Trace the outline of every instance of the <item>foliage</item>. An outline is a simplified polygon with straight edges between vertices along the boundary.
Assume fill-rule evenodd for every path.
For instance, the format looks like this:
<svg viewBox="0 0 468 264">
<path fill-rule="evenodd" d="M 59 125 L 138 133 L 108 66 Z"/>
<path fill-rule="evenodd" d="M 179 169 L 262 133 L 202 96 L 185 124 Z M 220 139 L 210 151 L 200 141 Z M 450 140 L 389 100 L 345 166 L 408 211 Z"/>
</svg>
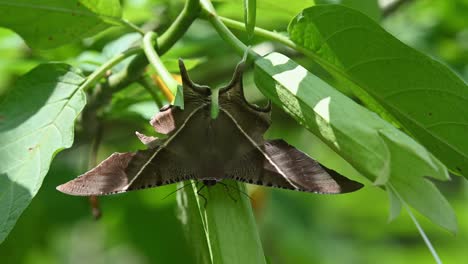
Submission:
<svg viewBox="0 0 468 264">
<path fill-rule="evenodd" d="M 468 125 L 468 86 L 451 68 L 421 52 L 429 53 L 450 64 L 462 75 L 467 73 L 465 21 L 467 6 L 460 1 L 438 3 L 436 10 L 429 1 L 422 0 L 403 6 L 390 16 L 379 8 L 377 1 L 315 1 L 318 5 L 311 1 L 213 1 L 214 8 L 209 0 L 165 1 L 40 1 L 0 1 L 0 25 L 17 33 L 27 44 L 17 49 L 18 37 L 7 31 L 0 31 L 0 94 L 6 89 L 0 100 L 0 241 L 4 240 L 35 195 L 39 194 L 0 249 L 0 255 L 15 252 L 12 263 L 45 261 L 70 262 L 82 260 L 67 249 L 77 246 L 77 252 L 87 252 L 86 243 L 98 242 L 90 262 L 144 263 L 149 259 L 183 262 L 212 263 L 267 262 L 277 263 L 324 262 L 375 262 L 380 252 L 399 251 L 397 244 L 390 244 L 391 250 L 375 247 L 363 256 L 357 256 L 347 242 L 349 236 L 381 239 L 383 231 L 368 231 L 368 223 L 380 218 L 384 202 L 378 189 L 386 190 L 392 203 L 391 220 L 407 204 L 436 224 L 456 233 L 455 213 L 442 193 L 462 193 L 468 173 L 468 143 L 465 139 Z M 267 137 L 282 138 L 327 166 L 347 176 L 370 183 L 359 193 L 331 198 L 279 191 L 270 192 L 249 186 L 255 217 L 247 198 L 239 193 L 234 203 L 222 185 L 210 188 L 207 195 L 210 205 L 205 209 L 193 183 L 162 202 L 163 194 L 176 189 L 172 186 L 102 199 L 105 216 L 99 224 L 64 224 L 85 214 L 86 207 L 76 199 L 55 193 L 55 186 L 81 173 L 113 151 L 127 151 L 142 148 L 133 136 L 135 130 L 151 134 L 151 128 L 144 124 L 156 109 L 169 102 L 180 106 L 177 70 L 174 66 L 178 57 L 190 58 L 189 68 L 198 82 L 215 86 L 226 81 L 239 57 L 247 50 L 253 75 L 246 77 L 247 96 L 258 103 L 270 99 L 276 106 L 276 116 Z M 41 254 L 38 248 L 28 250 L 27 259 L 19 253 L 24 246 L 17 240 L 33 236 L 31 244 L 39 243 L 46 234 L 44 230 L 34 231 L 34 219 L 39 222 L 50 222 L 56 225 L 50 252 Z M 343 260 L 328 248 L 321 250 L 317 240 L 300 234 L 304 231 L 333 242 L 327 234 L 338 233 Z M 457 244 L 463 244 L 466 218 L 458 197 L 453 194 L 447 196 L 457 211 L 462 235 Z M 435 239 L 443 252 L 442 258 L 456 261 L 463 256 L 454 252 L 458 247 L 443 247 L 446 234 L 438 234 Z M 141 239 L 151 227 L 158 231 L 163 237 Z M 396 235 L 417 232 L 393 225 Z M 451 177 L 454 183 L 434 184 L 430 178 L 445 181 Z M 52 161 L 60 150 L 71 147 L 75 139 L 75 145 Z M 104 254 L 108 245 L 120 252 Z M 345 224 L 333 215 L 352 219 Z M 425 10 L 435 10 L 429 18 L 424 18 Z M 417 13 L 421 23 L 407 23 L 416 20 L 412 13 Z M 145 253 L 144 257 L 136 253 L 135 246 Z M 326 215 L 331 225 L 320 219 Z M 363 209 L 350 209 L 364 203 Z M 407 218 L 395 219 L 397 225 Z M 59 259 L 53 251 L 63 252 Z M 252 79 L 263 95 L 255 90 Z M 177 212 L 178 223 L 171 212 Z M 246 187 L 236 183 L 240 191 Z M 59 60 L 67 63 L 50 63 Z"/>
</svg>

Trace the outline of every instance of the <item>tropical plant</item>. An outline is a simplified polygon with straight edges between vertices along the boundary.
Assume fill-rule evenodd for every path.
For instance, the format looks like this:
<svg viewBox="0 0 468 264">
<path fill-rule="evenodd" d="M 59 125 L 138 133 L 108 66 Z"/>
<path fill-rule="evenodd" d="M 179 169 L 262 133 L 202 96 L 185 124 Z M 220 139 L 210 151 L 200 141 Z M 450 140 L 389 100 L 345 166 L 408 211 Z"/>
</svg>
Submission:
<svg viewBox="0 0 468 264">
<path fill-rule="evenodd" d="M 137 8 L 126 10 L 119 0 L 39 1 L 19 0 L 0 3 L 0 25 L 19 34 L 33 51 L 42 52 L 43 56 L 34 68 L 18 78 L 0 100 L 0 242 L 5 239 L 22 213 L 38 192 L 54 158 L 61 150 L 72 147 L 74 139 L 81 143 L 70 151 L 87 152 L 87 168 L 95 167 L 99 158 L 97 153 L 113 124 L 125 123 L 151 133 L 151 128 L 143 123 L 167 103 L 181 107 L 180 77 L 177 62 L 178 57 L 184 57 L 188 69 L 194 72 L 195 80 L 212 85 L 225 81 L 217 78 L 218 72 L 230 69 L 246 54 L 248 68 L 260 93 L 256 92 L 251 81 L 245 92 L 258 101 L 272 100 L 275 110 L 273 122 L 266 136 L 271 139 L 281 138 L 339 173 L 368 184 L 366 188 L 381 188 L 388 193 L 391 205 L 390 218 L 395 219 L 403 206 L 412 217 L 436 259 L 437 255 L 413 215 L 411 207 L 434 223 L 454 233 L 458 230 L 454 211 L 432 180 L 449 181 L 450 175 L 468 177 L 468 87 L 462 79 L 444 64 L 405 44 L 386 31 L 379 23 L 380 11 L 376 1 L 345 1 L 341 4 L 317 5 L 311 1 L 293 1 L 278 11 L 273 0 L 224 1 L 212 4 L 210 0 L 187 0 L 179 13 L 162 12 L 159 17 L 147 18 L 156 12 Z M 203 197 L 209 202 L 207 207 L 198 194 L 198 186 L 191 182 L 181 182 L 177 193 L 178 217 L 198 263 L 267 263 L 249 199 L 245 194 L 245 184 L 231 182 L 240 192 L 226 190 L 224 185 L 209 187 Z M 49 61 L 47 57 L 60 58 L 60 47 L 78 46 L 64 63 Z M 127 151 L 135 148 L 135 141 L 118 142 L 114 149 Z M 285 33 L 261 27 L 285 29 L 285 19 L 291 19 Z M 193 26 L 198 35 L 183 36 Z M 167 6 L 182 4 L 177 1 L 162 1 Z M 62 175 L 63 182 L 77 175 Z M 150 13 L 141 20 L 137 13 Z M 215 30 L 218 36 L 203 34 Z M 203 53 L 211 51 L 207 59 Z"/>
</svg>

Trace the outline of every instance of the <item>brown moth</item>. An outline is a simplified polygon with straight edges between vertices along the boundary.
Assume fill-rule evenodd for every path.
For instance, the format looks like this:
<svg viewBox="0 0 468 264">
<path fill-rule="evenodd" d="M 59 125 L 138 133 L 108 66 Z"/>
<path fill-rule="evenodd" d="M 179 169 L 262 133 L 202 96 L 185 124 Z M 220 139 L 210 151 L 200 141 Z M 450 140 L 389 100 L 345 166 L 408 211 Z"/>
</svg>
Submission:
<svg viewBox="0 0 468 264">
<path fill-rule="evenodd" d="M 332 194 L 352 192 L 361 188 L 362 184 L 348 179 L 332 170 L 328 169 L 282 140 L 265 140 L 263 136 L 270 124 L 271 104 L 263 108 L 249 103 L 244 97 L 242 79 L 244 63 L 239 63 L 230 83 L 219 90 L 219 114 L 215 120 L 210 115 L 212 90 L 207 86 L 198 85 L 191 81 L 182 60 L 178 60 L 183 83 L 184 110 L 174 106 L 163 107 L 150 122 L 157 132 L 168 136 L 163 139 L 148 137 L 137 132 L 137 136 L 148 148 L 137 152 L 115 153 L 91 170 L 77 178 L 56 188 L 63 193 L 80 196 L 103 195 L 118 193 L 170 184 L 190 179 L 203 182 L 207 187 L 226 179 L 231 179 L 248 183 L 314 193 Z"/>
</svg>

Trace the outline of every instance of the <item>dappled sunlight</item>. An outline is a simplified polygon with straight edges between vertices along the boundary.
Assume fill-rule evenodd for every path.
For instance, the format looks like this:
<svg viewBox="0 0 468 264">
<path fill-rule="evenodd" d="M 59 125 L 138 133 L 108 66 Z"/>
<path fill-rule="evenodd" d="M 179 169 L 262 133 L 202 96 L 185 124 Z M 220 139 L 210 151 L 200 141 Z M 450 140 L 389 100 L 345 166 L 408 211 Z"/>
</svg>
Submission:
<svg viewBox="0 0 468 264">
<path fill-rule="evenodd" d="M 306 69 L 298 65 L 296 68 L 289 70 L 273 75 L 274 78 L 283 79 L 289 81 L 285 84 L 293 94 L 297 94 L 298 89 L 299 91 L 300 84 L 305 77 L 306 79 L 306 77 L 308 73 Z M 283 58 L 280 57 L 278 61 L 274 61 L 272 63 L 273 66 L 279 65 L 285 63 L 279 63 L 277 62 L 283 60 L 284 58 L 288 59 L 287 57 L 283 57 Z M 288 76 L 294 76 L 294 78 L 288 78 Z"/>
<path fill-rule="evenodd" d="M 329 109 L 330 105 L 331 97 L 326 97 L 318 102 L 313 108 L 316 114 L 315 119 L 319 130 L 321 135 L 329 141 L 339 150 L 340 148 L 333 130 L 330 123 L 330 114 Z"/>
</svg>

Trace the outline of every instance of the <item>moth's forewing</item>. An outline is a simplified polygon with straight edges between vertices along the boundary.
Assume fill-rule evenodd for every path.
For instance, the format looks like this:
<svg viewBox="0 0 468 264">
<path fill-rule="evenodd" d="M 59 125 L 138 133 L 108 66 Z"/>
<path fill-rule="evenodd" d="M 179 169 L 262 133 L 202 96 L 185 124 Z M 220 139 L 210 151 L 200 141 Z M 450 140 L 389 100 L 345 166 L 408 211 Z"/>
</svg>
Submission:
<svg viewBox="0 0 468 264">
<path fill-rule="evenodd" d="M 282 140 L 273 140 L 266 142 L 262 148 L 268 156 L 264 163 L 265 180 L 271 179 L 277 177 L 282 177 L 288 179 L 288 184 L 281 186 L 281 187 L 289 189 L 318 193 L 330 194 L 345 193 L 356 191 L 364 186 L 357 182 L 348 179 L 334 171 L 323 166 L 316 161 L 300 151 L 291 146 Z"/>
<path fill-rule="evenodd" d="M 103 161 L 97 166 L 95 168 L 75 179 L 57 187 L 57 190 L 67 194 L 81 196 L 100 195 L 104 193 L 108 193 L 117 192 L 123 189 L 131 181 L 125 171 L 128 165 L 128 164 L 135 154 L 133 153 L 113 153 L 110 157 Z"/>
</svg>

